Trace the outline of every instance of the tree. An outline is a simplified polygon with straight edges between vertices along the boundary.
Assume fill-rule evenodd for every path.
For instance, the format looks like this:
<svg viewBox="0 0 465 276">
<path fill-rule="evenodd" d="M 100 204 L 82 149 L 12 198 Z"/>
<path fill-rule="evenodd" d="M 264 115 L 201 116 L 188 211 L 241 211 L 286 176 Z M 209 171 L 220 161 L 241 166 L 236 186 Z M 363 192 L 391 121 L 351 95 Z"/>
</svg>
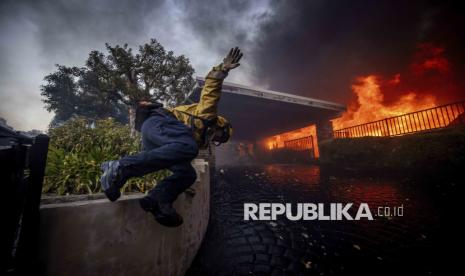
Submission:
<svg viewBox="0 0 465 276">
<path fill-rule="evenodd" d="M 57 71 L 46 76 L 45 78 L 46 84 L 41 87 L 42 93 L 44 97 L 43 101 L 46 105 L 48 111 L 55 111 L 55 116 L 50 124 L 51 127 L 55 127 L 66 121 L 72 117 L 81 116 L 94 119 L 112 117 L 122 123 L 127 123 L 127 112 L 126 107 L 122 104 L 117 102 L 111 103 L 105 95 L 95 90 L 89 91 L 88 87 L 80 86 L 85 84 L 85 81 L 79 81 L 86 71 L 86 68 L 69 67 L 57 65 Z"/>
<path fill-rule="evenodd" d="M 106 47 L 108 54 L 106 55 L 98 51 L 91 51 L 84 67 L 80 68 L 57 65 L 57 71 L 45 77 L 46 84 L 41 87 L 42 94 L 48 111 L 55 111 L 56 115 L 55 121 L 65 120 L 77 115 L 96 119 L 100 118 L 113 117 L 122 122 L 128 122 L 134 134 L 135 106 L 140 99 L 148 99 L 161 102 L 168 106 L 173 106 L 181 103 L 193 88 L 195 83 L 193 76 L 194 71 L 185 55 L 175 56 L 172 51 L 166 51 L 163 46 L 152 38 L 149 43 L 140 46 L 138 53 L 134 55 L 131 48 L 126 44 L 122 46 L 110 46 L 107 42 Z"/>
</svg>

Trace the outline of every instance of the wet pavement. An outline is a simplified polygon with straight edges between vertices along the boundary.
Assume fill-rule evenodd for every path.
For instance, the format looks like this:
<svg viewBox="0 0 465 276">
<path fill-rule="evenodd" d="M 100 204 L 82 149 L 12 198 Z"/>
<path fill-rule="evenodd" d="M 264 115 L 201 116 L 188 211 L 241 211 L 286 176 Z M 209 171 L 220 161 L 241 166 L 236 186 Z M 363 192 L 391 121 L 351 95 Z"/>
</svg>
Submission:
<svg viewBox="0 0 465 276">
<path fill-rule="evenodd" d="M 212 207 L 209 228 L 201 248 L 187 275 L 401 275 L 443 275 L 455 268 L 458 257 L 454 250 L 461 248 L 462 239 L 458 229 L 460 213 L 459 202 L 460 194 L 457 181 L 441 177 L 429 178 L 385 176 L 380 177 L 375 173 L 335 175 L 324 171 L 318 166 L 306 165 L 265 165 L 261 166 L 239 166 L 218 168 L 212 191 Z M 375 220 L 343 221 L 292 221 L 281 215 L 276 221 L 244 221 L 244 203 L 260 203 L 264 202 L 281 203 L 352 203 L 356 206 L 367 202 Z M 398 207 L 403 205 L 403 216 L 391 217 L 376 216 L 378 206 Z"/>
</svg>

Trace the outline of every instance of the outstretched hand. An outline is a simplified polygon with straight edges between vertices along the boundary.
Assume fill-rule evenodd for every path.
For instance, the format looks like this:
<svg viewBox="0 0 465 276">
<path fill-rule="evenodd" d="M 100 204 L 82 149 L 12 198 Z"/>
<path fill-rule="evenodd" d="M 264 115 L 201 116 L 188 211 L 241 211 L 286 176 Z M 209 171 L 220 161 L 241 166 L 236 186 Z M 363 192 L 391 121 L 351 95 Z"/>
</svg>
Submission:
<svg viewBox="0 0 465 276">
<path fill-rule="evenodd" d="M 238 47 L 234 47 L 236 48 L 231 48 L 230 52 L 228 54 L 223 60 L 223 69 L 227 71 L 236 68 L 241 65 L 240 64 L 239 62 L 243 55 Z"/>
</svg>

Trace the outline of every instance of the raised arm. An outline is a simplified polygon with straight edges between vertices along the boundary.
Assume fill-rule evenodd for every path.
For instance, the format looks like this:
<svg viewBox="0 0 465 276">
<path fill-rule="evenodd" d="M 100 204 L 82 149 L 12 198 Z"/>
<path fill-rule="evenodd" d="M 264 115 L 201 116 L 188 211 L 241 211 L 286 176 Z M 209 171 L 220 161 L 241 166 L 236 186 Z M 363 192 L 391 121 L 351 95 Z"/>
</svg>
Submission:
<svg viewBox="0 0 465 276">
<path fill-rule="evenodd" d="M 242 56 L 241 50 L 237 47 L 231 49 L 227 56 L 223 59 L 223 63 L 219 65 L 214 67 L 208 74 L 205 81 L 201 94 L 199 102 L 197 106 L 196 111 L 197 116 L 201 117 L 205 119 L 214 119 L 217 115 L 217 111 L 218 105 L 221 95 L 222 84 L 228 73 L 232 69 L 237 68 L 240 64 L 239 62 Z"/>
</svg>

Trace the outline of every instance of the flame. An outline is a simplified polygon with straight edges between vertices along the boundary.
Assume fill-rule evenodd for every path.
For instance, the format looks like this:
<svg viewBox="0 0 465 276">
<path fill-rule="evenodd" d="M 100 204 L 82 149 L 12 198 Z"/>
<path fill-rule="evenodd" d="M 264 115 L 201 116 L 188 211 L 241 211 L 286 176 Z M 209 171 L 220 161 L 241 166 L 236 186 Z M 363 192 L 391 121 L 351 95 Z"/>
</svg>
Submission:
<svg viewBox="0 0 465 276">
<path fill-rule="evenodd" d="M 412 56 L 412 60 L 407 68 L 400 73 L 396 73 L 393 77 L 389 78 L 373 74 L 357 77 L 351 88 L 355 97 L 348 106 L 348 110 L 339 118 L 332 121 L 334 130 L 342 129 L 388 118 L 435 107 L 440 103 L 461 100 L 461 91 L 452 73 L 452 65 L 446 57 L 444 48 L 431 43 L 422 43 L 417 46 L 417 50 Z"/>
<path fill-rule="evenodd" d="M 272 142 L 273 138 L 268 138 L 267 147 L 270 150 L 276 149 L 278 148 L 278 144 L 274 141 L 273 140 Z"/>
<path fill-rule="evenodd" d="M 400 115 L 424 109 L 431 108 L 436 106 L 436 98 L 432 95 L 424 95 L 420 96 L 413 91 L 410 91 L 405 94 L 400 96 L 397 101 L 388 105 L 384 103 L 384 95 L 382 92 L 380 85 L 380 77 L 375 75 L 371 75 L 363 77 L 359 77 L 356 84 L 352 85 L 352 90 L 357 98 L 357 102 L 349 107 L 349 110 L 343 114 L 340 118 L 333 120 L 333 129 L 340 129 L 369 122 L 380 120 L 386 118 Z M 394 79 L 396 83 L 400 82 L 400 76 L 398 73 Z"/>
<path fill-rule="evenodd" d="M 445 56 L 445 49 L 432 43 L 423 43 L 418 45 L 416 53 L 414 53 L 412 61 L 406 70 L 395 74 L 389 78 L 385 78 L 380 75 L 372 74 L 358 77 L 351 87 L 355 97 L 349 105 L 348 110 L 339 118 L 332 120 L 334 131 L 409 113 L 436 107 L 439 103 L 437 96 L 441 97 L 442 102 L 462 100 L 463 91 L 454 79 L 452 72 L 452 65 Z M 286 141 L 312 136 L 315 158 L 319 157 L 316 128 L 314 124 L 303 128 L 272 136 L 262 140 L 263 148 L 270 150 L 278 149 L 286 147 Z M 348 137 L 373 136 L 381 136 L 392 135 L 389 128 L 401 129 L 409 131 L 417 129 L 423 130 L 432 128 L 429 123 L 414 119 L 410 121 L 395 120 L 394 125 L 385 126 L 373 126 L 362 134 L 351 132 Z M 465 113 L 463 109 L 454 111 L 446 108 L 439 108 L 441 113 L 445 113 L 448 119 L 438 118 L 431 118 L 434 124 L 444 127 L 451 123 Z"/>
<path fill-rule="evenodd" d="M 317 140 L 316 126 L 314 125 L 310 125 L 303 128 L 283 133 L 278 134 L 270 137 L 265 138 L 262 142 L 266 149 L 271 150 L 280 149 L 286 147 L 286 142 L 294 140 L 311 136 L 312 138 L 312 142 L 304 145 L 301 149 L 305 149 L 312 150 L 313 148 L 314 157 L 318 159 L 319 155 Z"/>
</svg>

